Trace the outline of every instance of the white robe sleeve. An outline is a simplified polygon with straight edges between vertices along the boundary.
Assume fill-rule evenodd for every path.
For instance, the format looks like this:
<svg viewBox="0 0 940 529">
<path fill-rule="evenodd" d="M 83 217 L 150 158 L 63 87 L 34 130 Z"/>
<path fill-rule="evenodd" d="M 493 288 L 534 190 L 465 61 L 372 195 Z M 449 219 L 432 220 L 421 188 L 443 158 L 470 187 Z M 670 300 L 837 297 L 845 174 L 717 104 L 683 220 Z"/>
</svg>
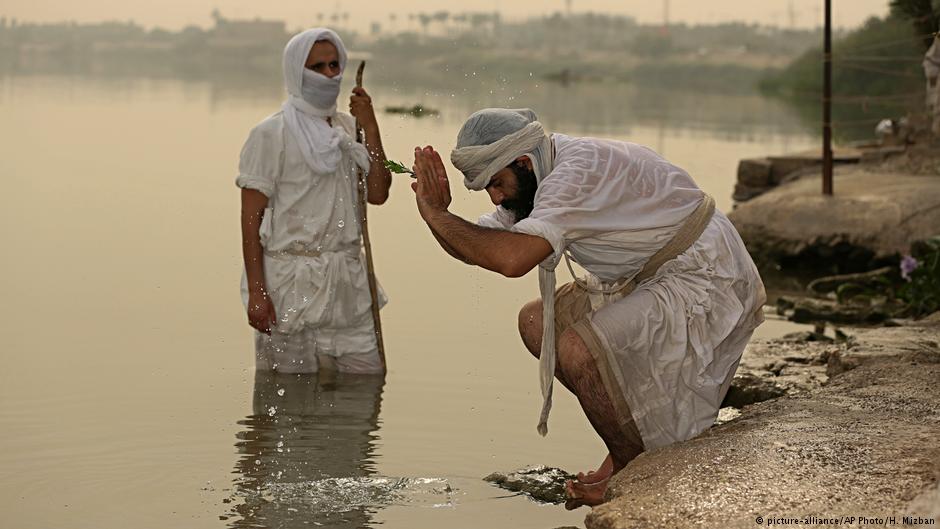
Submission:
<svg viewBox="0 0 940 529">
<path fill-rule="evenodd" d="M 508 230 L 512 228 L 515 218 L 513 213 L 501 207 L 497 206 L 497 209 L 491 213 L 485 214 L 479 217 L 477 224 L 482 227 L 498 229 L 504 229 Z"/>
<path fill-rule="evenodd" d="M 539 185 L 533 210 L 529 216 L 513 226 L 512 231 L 542 237 L 553 247 L 553 256 L 548 260 L 557 262 L 565 249 L 566 241 L 572 231 L 577 229 L 582 216 L 586 215 L 593 220 L 605 208 L 603 203 L 590 203 L 598 201 L 594 190 L 604 176 L 596 170 L 597 153 L 593 145 L 586 143 L 576 145 L 575 155 L 560 157 L 552 171 Z"/>
<path fill-rule="evenodd" d="M 281 164 L 284 147 L 281 129 L 273 125 L 273 121 L 269 119 L 261 123 L 252 129 L 241 151 L 239 165 L 239 172 L 236 182 L 237 186 L 244 189 L 255 189 L 270 198 L 274 194 L 277 178 L 282 169 Z"/>
<path fill-rule="evenodd" d="M 687 174 L 644 147 L 629 143 L 583 138 L 564 141 L 559 149 L 553 170 L 539 184 L 532 213 L 513 227 L 513 231 L 539 236 L 550 243 L 554 251 L 553 259 L 559 259 L 567 244 L 581 240 L 618 238 L 617 248 L 649 256 L 662 246 L 702 199 L 702 193 Z M 578 261 L 583 266 L 591 263 Z"/>
</svg>

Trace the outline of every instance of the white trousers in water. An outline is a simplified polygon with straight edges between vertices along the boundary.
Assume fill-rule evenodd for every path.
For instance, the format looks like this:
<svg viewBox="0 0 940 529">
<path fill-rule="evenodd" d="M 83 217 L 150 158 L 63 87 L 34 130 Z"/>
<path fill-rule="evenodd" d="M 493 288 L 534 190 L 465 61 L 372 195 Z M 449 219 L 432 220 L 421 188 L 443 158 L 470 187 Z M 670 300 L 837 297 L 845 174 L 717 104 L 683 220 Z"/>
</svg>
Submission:
<svg viewBox="0 0 940 529">
<path fill-rule="evenodd" d="M 336 355 L 318 346 L 318 331 L 314 329 L 306 329 L 290 334 L 273 332 L 270 336 L 259 332 L 255 332 L 256 371 L 274 371 L 280 373 L 316 373 L 324 362 L 340 372 L 359 374 L 379 374 L 383 372 L 383 366 L 377 348 L 361 353 L 348 353 Z M 372 330 L 371 321 L 368 328 Z"/>
</svg>

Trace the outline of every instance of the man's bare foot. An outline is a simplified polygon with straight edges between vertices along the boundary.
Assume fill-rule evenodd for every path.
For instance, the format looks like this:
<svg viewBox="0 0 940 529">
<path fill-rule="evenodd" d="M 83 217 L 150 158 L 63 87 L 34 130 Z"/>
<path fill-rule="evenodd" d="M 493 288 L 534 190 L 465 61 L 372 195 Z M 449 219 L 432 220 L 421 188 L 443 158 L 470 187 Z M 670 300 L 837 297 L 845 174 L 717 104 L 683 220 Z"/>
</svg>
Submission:
<svg viewBox="0 0 940 529">
<path fill-rule="evenodd" d="M 601 505 L 605 500 L 604 496 L 609 482 L 609 477 L 597 483 L 587 484 L 572 480 L 566 481 L 565 489 L 567 499 L 565 505 L 566 510 L 573 510 L 584 505 L 591 506 Z"/>
<path fill-rule="evenodd" d="M 609 453 L 600 466 L 596 471 L 590 471 L 586 473 L 580 472 L 577 475 L 577 480 L 583 484 L 595 484 L 610 478 L 613 472 L 613 466 L 612 457 Z"/>
</svg>

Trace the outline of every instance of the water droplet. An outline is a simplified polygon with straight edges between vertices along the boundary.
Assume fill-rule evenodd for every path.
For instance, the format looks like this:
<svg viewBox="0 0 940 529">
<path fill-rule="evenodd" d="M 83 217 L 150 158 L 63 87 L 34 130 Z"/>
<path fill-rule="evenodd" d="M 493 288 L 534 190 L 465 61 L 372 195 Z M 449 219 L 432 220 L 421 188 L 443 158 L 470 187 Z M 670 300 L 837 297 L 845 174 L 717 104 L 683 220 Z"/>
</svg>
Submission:
<svg viewBox="0 0 940 529">
<path fill-rule="evenodd" d="M 285 390 L 282 388 L 281 388 L 277 390 L 277 394 L 280 396 L 284 396 L 285 394 Z"/>
</svg>

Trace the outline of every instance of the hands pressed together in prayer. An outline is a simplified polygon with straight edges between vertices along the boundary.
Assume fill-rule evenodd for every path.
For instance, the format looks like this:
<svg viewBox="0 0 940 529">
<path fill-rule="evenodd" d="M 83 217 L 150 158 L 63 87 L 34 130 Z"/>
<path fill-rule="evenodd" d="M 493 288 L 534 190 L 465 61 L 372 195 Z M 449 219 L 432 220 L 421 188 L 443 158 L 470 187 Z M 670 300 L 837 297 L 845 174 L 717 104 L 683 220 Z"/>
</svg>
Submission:
<svg viewBox="0 0 940 529">
<path fill-rule="evenodd" d="M 412 188 L 415 192 L 418 210 L 424 220 L 428 222 L 434 214 L 447 211 L 451 202 L 451 196 L 447 174 L 440 154 L 429 145 L 423 148 L 416 147 L 414 169 L 416 181 L 411 184 Z"/>
</svg>

